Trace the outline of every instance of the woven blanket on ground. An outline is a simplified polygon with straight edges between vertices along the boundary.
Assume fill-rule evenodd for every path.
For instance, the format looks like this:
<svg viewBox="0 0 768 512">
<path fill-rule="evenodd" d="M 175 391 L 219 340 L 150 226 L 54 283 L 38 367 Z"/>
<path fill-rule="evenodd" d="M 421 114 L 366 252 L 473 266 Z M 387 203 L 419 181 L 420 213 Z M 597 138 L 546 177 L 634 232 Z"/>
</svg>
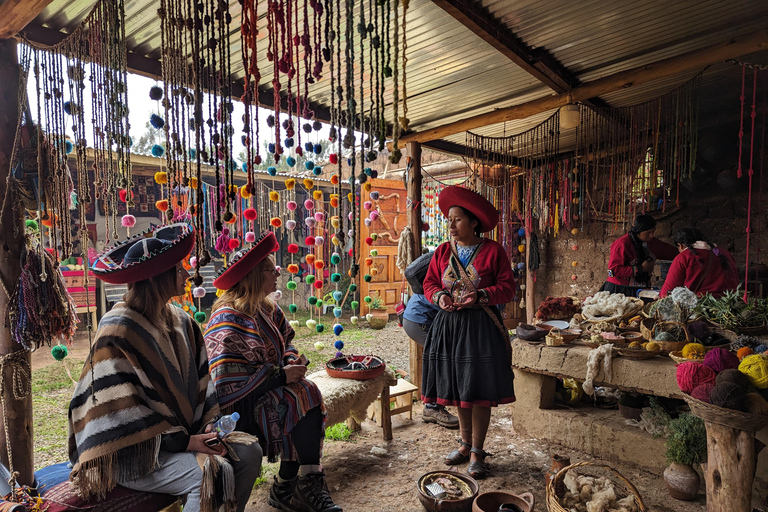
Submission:
<svg viewBox="0 0 768 512">
<path fill-rule="evenodd" d="M 325 370 L 313 373 L 306 377 L 317 385 L 321 392 L 327 413 L 326 426 L 328 427 L 344 421 L 350 416 L 361 423 L 366 419 L 368 406 L 377 399 L 385 385 L 396 385 L 397 379 L 392 369 L 387 367 L 381 375 L 373 379 L 363 380 L 345 379 L 330 377 Z"/>
<path fill-rule="evenodd" d="M 146 318 L 122 304 L 118 304 L 102 318 L 92 350 L 93 366 L 86 363 L 69 407 L 69 455 L 74 465 L 70 478 L 77 491 L 84 497 L 95 495 L 102 498 L 120 482 L 148 474 L 155 468 L 162 434 L 182 431 L 191 435 L 202 432 L 205 426 L 220 413 L 214 388 L 208 374 L 208 362 L 202 335 L 196 323 L 179 308 L 168 306 L 169 315 L 168 326 L 161 330 Z"/>
</svg>

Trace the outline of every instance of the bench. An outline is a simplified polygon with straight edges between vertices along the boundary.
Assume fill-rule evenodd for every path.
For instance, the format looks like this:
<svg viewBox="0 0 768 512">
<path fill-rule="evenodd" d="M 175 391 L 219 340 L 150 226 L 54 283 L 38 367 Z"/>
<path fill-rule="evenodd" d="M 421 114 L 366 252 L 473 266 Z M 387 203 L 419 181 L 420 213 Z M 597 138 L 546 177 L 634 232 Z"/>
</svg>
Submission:
<svg viewBox="0 0 768 512">
<path fill-rule="evenodd" d="M 397 385 L 397 379 L 391 368 L 386 367 L 384 372 L 378 377 L 366 380 L 343 379 L 330 377 L 324 370 L 305 376 L 317 385 L 321 392 L 327 415 L 326 425 L 330 426 L 347 420 L 348 427 L 352 430 L 359 430 L 359 424 L 366 419 L 368 406 L 381 396 L 380 404 L 381 412 L 381 423 L 384 439 L 389 440 L 393 439 L 391 421 L 389 387 Z"/>
</svg>

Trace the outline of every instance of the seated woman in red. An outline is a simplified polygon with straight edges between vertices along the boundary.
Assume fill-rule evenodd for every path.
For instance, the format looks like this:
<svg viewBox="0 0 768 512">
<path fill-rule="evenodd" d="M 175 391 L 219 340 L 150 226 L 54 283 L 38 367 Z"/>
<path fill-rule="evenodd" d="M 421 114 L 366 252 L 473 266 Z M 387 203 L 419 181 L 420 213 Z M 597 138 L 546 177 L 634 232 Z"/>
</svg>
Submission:
<svg viewBox="0 0 768 512">
<path fill-rule="evenodd" d="M 685 228 L 678 231 L 674 237 L 680 253 L 674 258 L 660 293 L 660 297 L 666 297 L 675 287 L 684 286 L 701 296 L 707 292 L 719 298 L 726 291 L 736 289 L 739 281 L 735 263 L 730 253 L 708 242 L 702 232 L 695 228 Z"/>
</svg>

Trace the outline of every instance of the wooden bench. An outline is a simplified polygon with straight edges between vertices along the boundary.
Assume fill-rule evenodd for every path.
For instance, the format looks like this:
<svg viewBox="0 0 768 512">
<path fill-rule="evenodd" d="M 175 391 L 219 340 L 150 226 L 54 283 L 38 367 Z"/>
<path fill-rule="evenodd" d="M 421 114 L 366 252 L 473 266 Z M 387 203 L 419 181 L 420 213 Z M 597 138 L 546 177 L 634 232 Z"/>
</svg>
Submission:
<svg viewBox="0 0 768 512">
<path fill-rule="evenodd" d="M 352 430 L 359 430 L 359 424 L 366 420 L 368 406 L 381 396 L 380 405 L 384 440 L 389 440 L 393 439 L 389 403 L 390 386 L 397 386 L 397 378 L 391 368 L 387 367 L 381 375 L 373 379 L 365 380 L 343 379 L 330 377 L 324 370 L 307 375 L 308 379 L 313 381 L 321 391 L 327 414 L 326 425 L 331 426 L 346 420 L 348 427 Z"/>
<path fill-rule="evenodd" d="M 407 412 L 409 415 L 409 419 L 412 419 L 413 392 L 418 391 L 418 387 L 406 380 L 402 379 L 398 379 L 396 385 L 389 388 L 389 396 L 390 408 L 382 408 L 380 405 L 386 401 L 380 396 L 374 403 L 369 406 L 368 411 L 369 418 L 373 420 L 382 427 L 385 420 L 384 415 L 380 412 L 385 409 L 389 418 L 385 421 L 392 421 L 388 419 L 395 415 Z"/>
</svg>

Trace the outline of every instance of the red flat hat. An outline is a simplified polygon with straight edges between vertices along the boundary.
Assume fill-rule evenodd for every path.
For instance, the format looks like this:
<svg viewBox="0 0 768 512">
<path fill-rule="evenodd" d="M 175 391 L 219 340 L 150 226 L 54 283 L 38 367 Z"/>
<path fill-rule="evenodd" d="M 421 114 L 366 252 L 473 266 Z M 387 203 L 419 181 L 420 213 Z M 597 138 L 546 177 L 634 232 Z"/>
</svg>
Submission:
<svg viewBox="0 0 768 512">
<path fill-rule="evenodd" d="M 254 268 L 271 253 L 279 250 L 279 244 L 273 232 L 271 231 L 265 231 L 251 248 L 238 252 L 231 258 L 229 266 L 223 270 L 213 282 L 214 286 L 221 290 L 227 290 L 231 288 L 241 280 Z"/>
<path fill-rule="evenodd" d="M 123 242 L 119 243 L 97 256 L 92 268 L 96 277 L 108 283 L 115 284 L 128 284 L 151 278 L 172 268 L 180 261 L 190 254 L 195 240 L 193 227 L 185 222 L 151 228 Z"/>
<path fill-rule="evenodd" d="M 442 190 L 439 195 L 438 204 L 443 214 L 446 218 L 451 207 L 456 206 L 461 207 L 475 215 L 479 221 L 481 233 L 492 231 L 499 222 L 499 215 L 497 210 L 489 201 L 479 194 L 465 188 L 457 186 L 451 186 Z"/>
</svg>

